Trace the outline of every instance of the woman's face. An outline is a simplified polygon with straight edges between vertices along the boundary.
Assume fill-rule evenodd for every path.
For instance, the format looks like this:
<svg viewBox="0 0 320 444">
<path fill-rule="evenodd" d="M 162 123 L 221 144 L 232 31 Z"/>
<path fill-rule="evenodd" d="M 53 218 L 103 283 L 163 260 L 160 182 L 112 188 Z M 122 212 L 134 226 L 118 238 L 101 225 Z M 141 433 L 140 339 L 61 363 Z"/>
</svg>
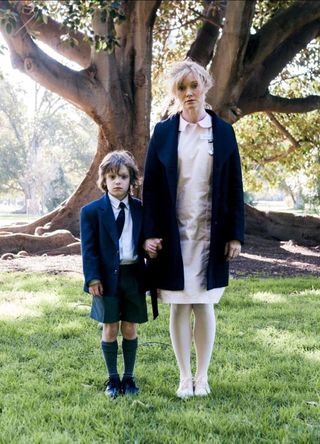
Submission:
<svg viewBox="0 0 320 444">
<path fill-rule="evenodd" d="M 189 73 L 182 81 L 177 84 L 177 88 L 176 95 L 184 112 L 199 112 L 204 109 L 205 97 L 204 89 L 202 83 L 197 79 L 193 73 Z"/>
</svg>

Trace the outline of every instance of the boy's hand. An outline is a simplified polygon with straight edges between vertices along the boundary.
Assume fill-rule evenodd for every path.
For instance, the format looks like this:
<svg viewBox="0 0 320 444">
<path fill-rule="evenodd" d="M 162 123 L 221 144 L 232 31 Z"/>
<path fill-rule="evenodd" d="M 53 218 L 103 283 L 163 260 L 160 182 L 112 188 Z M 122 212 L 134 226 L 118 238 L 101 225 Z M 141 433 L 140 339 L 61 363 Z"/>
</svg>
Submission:
<svg viewBox="0 0 320 444">
<path fill-rule="evenodd" d="M 92 296 L 102 296 L 103 294 L 103 287 L 101 283 L 99 282 L 91 285 L 89 285 L 89 291 Z"/>
<path fill-rule="evenodd" d="M 156 238 L 150 238 L 146 240 L 143 245 L 144 250 L 148 253 L 149 257 L 152 259 L 156 258 L 158 254 L 157 252 L 162 249 L 162 239 Z"/>
</svg>

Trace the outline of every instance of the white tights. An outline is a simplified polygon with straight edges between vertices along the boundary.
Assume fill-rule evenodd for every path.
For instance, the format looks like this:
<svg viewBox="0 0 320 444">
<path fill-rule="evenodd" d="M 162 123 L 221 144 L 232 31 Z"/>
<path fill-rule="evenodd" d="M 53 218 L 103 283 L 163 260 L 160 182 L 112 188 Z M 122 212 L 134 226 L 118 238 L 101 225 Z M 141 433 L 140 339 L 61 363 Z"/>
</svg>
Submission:
<svg viewBox="0 0 320 444">
<path fill-rule="evenodd" d="M 215 338 L 216 325 L 213 304 L 171 304 L 170 315 L 170 334 L 173 348 L 180 371 L 180 380 L 192 378 L 191 365 L 190 360 L 191 356 L 192 336 L 194 339 L 196 354 L 196 369 L 195 380 L 202 379 L 207 380 L 209 366 Z M 194 326 L 192 331 L 191 315 L 193 310 L 194 316 Z"/>
</svg>

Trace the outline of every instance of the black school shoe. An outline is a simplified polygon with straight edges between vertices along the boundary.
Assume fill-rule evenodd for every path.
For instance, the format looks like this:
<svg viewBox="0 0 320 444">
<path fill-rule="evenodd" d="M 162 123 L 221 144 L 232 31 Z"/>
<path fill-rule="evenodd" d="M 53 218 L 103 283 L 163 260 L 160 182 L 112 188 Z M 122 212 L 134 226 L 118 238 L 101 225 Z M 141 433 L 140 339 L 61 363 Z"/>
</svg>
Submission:
<svg viewBox="0 0 320 444">
<path fill-rule="evenodd" d="M 125 395 L 136 395 L 139 393 L 139 389 L 136 385 L 134 378 L 131 376 L 124 376 L 122 382 L 122 393 Z"/>
<path fill-rule="evenodd" d="M 115 376 L 117 377 L 110 377 L 107 382 L 106 384 L 105 395 L 113 399 L 115 399 L 120 393 L 121 395 L 121 384 L 119 376 Z"/>
</svg>

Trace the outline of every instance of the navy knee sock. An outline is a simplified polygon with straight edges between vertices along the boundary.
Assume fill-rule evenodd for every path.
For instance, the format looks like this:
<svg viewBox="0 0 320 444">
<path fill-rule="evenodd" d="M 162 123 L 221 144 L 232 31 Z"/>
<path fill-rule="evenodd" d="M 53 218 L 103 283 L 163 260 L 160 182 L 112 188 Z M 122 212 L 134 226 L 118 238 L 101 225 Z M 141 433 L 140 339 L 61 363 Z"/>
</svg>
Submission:
<svg viewBox="0 0 320 444">
<path fill-rule="evenodd" d="M 123 338 L 122 345 L 123 352 L 124 366 L 124 377 L 132 377 L 134 369 L 138 344 L 138 338 L 132 339 L 134 340 L 130 340 Z"/>
<path fill-rule="evenodd" d="M 115 341 L 111 342 L 109 342 L 101 341 L 101 346 L 102 352 L 106 365 L 108 371 L 109 377 L 114 377 L 118 376 L 117 365 L 117 361 L 118 343 L 116 339 Z"/>
</svg>

